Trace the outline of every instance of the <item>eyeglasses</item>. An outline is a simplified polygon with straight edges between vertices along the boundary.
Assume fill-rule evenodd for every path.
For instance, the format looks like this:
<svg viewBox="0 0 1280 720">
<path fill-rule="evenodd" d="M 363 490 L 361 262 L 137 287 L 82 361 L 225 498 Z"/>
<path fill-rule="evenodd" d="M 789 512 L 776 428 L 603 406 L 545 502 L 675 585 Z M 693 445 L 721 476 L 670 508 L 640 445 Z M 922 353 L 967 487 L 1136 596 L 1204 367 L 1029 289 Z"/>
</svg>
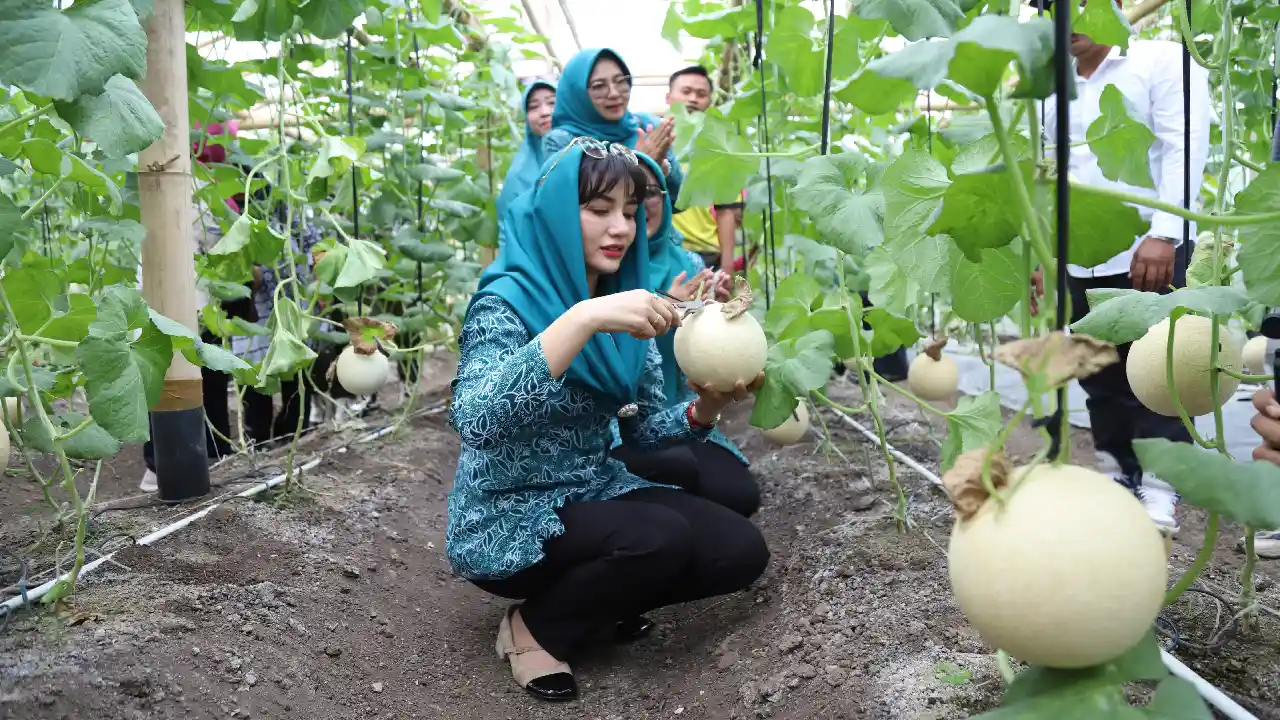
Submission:
<svg viewBox="0 0 1280 720">
<path fill-rule="evenodd" d="M 646 189 L 646 199 L 651 198 L 659 198 L 667 195 L 667 191 L 660 186 L 656 185 L 648 185 Z"/>
<path fill-rule="evenodd" d="M 615 76 L 612 80 L 602 79 L 591 82 L 588 86 L 588 94 L 594 97 L 602 97 L 607 96 L 611 88 L 621 95 L 629 92 L 632 86 L 632 78 L 628 75 Z"/>
<path fill-rule="evenodd" d="M 555 160 L 539 181 L 540 185 L 554 169 L 569 150 L 576 146 L 581 147 L 585 154 L 597 160 L 602 160 L 612 155 L 623 157 L 630 165 L 639 165 L 638 159 L 631 149 L 622 144 L 601 141 L 594 138 L 578 135 L 564 149 L 560 151 Z"/>
</svg>

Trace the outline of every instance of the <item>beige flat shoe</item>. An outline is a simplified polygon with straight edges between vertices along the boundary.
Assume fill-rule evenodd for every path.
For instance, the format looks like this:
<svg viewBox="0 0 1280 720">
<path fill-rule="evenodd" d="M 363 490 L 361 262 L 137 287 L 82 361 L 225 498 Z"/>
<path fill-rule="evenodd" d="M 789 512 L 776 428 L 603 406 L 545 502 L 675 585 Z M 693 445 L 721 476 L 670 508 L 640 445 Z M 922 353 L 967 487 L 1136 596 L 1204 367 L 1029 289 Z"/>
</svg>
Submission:
<svg viewBox="0 0 1280 720">
<path fill-rule="evenodd" d="M 571 701 L 577 698 L 578 693 L 576 681 L 568 664 L 561 662 L 550 668 L 534 668 L 526 666 L 522 661 L 522 656 L 531 653 L 546 651 L 539 647 L 519 647 L 515 645 L 511 624 L 511 618 L 520 606 L 514 604 L 505 613 L 499 627 L 495 647 L 498 657 L 509 662 L 514 680 L 522 688 L 539 699 L 555 702 Z"/>
</svg>

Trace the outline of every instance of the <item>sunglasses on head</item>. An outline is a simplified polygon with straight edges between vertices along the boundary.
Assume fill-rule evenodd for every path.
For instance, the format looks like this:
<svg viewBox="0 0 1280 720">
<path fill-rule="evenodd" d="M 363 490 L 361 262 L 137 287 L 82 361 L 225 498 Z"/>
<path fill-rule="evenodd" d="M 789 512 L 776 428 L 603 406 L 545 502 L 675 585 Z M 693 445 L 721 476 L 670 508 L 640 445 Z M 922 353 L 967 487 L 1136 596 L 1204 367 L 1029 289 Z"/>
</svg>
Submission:
<svg viewBox="0 0 1280 720">
<path fill-rule="evenodd" d="M 638 159 L 631 149 L 622 144 L 601 141 L 597 139 L 583 136 L 574 138 L 558 155 L 555 161 L 539 181 L 539 185 L 555 168 L 559 162 L 570 149 L 576 146 L 582 148 L 585 154 L 597 160 L 603 160 L 611 155 L 623 157 L 630 165 L 638 165 Z"/>
</svg>

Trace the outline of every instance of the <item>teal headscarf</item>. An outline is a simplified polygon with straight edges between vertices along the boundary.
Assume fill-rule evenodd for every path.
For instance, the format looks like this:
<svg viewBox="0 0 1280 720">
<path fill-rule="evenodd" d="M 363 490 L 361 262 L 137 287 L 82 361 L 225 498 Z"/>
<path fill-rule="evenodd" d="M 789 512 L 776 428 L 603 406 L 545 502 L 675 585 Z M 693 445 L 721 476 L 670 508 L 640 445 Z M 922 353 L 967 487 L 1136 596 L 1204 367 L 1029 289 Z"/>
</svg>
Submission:
<svg viewBox="0 0 1280 720">
<path fill-rule="evenodd" d="M 503 219 L 506 228 L 504 249 L 481 277 L 473 300 L 488 295 L 500 297 L 511 306 L 531 334 L 537 335 L 577 303 L 589 298 L 582 241 L 578 184 L 584 152 L 581 146 L 571 146 L 546 160 L 533 190 L 514 199 Z M 624 333 L 595 333 L 572 363 L 565 377 L 613 399 L 621 406 L 635 401 L 649 343 Z M 615 275 L 601 277 L 597 295 L 639 289 L 650 290 L 648 244 L 641 242 L 632 244 Z M 645 228 L 643 206 L 637 209 L 636 228 Z"/>
<path fill-rule="evenodd" d="M 529 101 L 533 93 L 539 89 L 557 90 L 555 85 L 547 81 L 537 80 L 524 91 L 522 108 L 525 114 L 525 134 L 524 139 L 504 179 L 501 191 L 497 199 L 498 219 L 503 219 L 507 208 L 515 198 L 531 188 L 540 176 L 539 171 L 545 160 L 543 149 L 543 138 L 535 134 L 528 120 L 527 114 Z"/>
<path fill-rule="evenodd" d="M 597 48 L 580 50 L 565 66 L 562 75 L 552 122 L 553 129 L 563 130 L 574 136 L 585 136 L 618 143 L 634 148 L 640 120 L 628 110 L 619 121 L 607 121 L 592 104 L 588 91 L 591 73 L 602 55 L 616 61 L 625 73 L 631 73 L 619 54 L 609 49 Z"/>
<path fill-rule="evenodd" d="M 672 199 L 669 193 L 664 198 L 662 223 L 655 233 L 648 238 L 649 258 L 649 277 L 655 288 L 667 291 L 675 278 L 683 271 L 690 277 L 697 272 L 694 263 L 682 246 L 683 239 L 672 224 Z M 675 331 L 671 331 L 655 339 L 663 359 L 664 394 L 669 401 L 678 397 L 685 380 L 675 359 L 674 340 Z M 655 176 L 659 185 L 667 190 L 667 182 L 658 164 L 646 155 L 637 155 Z"/>
</svg>

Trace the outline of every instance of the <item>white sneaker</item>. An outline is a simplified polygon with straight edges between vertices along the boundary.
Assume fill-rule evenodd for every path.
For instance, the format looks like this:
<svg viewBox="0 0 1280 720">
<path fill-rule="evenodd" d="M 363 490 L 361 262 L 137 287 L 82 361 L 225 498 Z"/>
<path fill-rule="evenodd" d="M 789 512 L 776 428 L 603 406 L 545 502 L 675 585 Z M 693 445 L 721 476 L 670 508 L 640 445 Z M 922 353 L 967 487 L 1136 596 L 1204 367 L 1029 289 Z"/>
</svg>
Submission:
<svg viewBox="0 0 1280 720">
<path fill-rule="evenodd" d="M 1163 530 L 1167 531 L 1171 535 L 1176 535 L 1179 529 L 1175 514 L 1179 498 L 1176 492 L 1172 487 L 1151 473 L 1144 471 L 1136 495 L 1142 502 L 1152 520 Z"/>
<path fill-rule="evenodd" d="M 1111 454 L 1105 451 L 1095 451 L 1095 456 L 1097 471 L 1109 477 L 1114 481 L 1126 487 L 1131 487 L 1127 476 L 1122 469 L 1116 458 Z"/>
<path fill-rule="evenodd" d="M 155 493 L 158 489 L 158 483 L 156 474 L 152 471 L 148 469 L 145 473 L 139 485 L 140 490 L 147 493 Z"/>
<path fill-rule="evenodd" d="M 1262 559 L 1280 559 L 1280 530 L 1257 531 L 1254 536 L 1254 548 L 1256 556 Z M 1241 538 L 1236 546 L 1242 550 L 1245 546 L 1245 539 Z"/>
</svg>

